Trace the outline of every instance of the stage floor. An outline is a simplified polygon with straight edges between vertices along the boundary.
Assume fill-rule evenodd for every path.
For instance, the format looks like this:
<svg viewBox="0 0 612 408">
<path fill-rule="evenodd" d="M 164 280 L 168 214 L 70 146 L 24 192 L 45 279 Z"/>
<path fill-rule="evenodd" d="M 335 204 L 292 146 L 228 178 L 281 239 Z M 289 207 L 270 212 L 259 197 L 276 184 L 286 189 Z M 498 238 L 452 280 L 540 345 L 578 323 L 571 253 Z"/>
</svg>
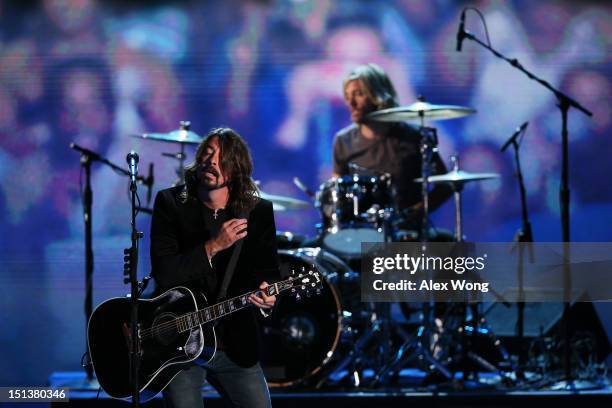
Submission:
<svg viewBox="0 0 612 408">
<path fill-rule="evenodd" d="M 431 386 L 427 387 L 409 386 L 405 384 L 416 383 L 423 377 L 423 373 L 416 370 L 402 370 L 400 379 L 397 386 L 369 390 L 337 387 L 327 390 L 314 390 L 275 388 L 271 389 L 272 404 L 276 408 L 284 407 L 301 408 L 325 408 L 329 407 L 338 408 L 353 407 L 384 408 L 407 407 L 413 408 L 424 407 L 428 408 L 441 407 L 519 407 L 524 408 L 533 407 L 542 408 L 543 404 L 558 407 L 570 406 L 574 408 L 612 407 L 612 388 L 609 381 L 599 389 L 579 390 L 509 390 L 501 391 L 495 387 L 483 387 L 460 390 L 454 390 L 450 387 Z M 49 385 L 53 387 L 70 387 L 70 401 L 66 403 L 56 403 L 56 407 L 122 407 L 129 406 L 126 402 L 112 399 L 103 392 L 98 393 L 97 381 L 87 382 L 84 372 L 56 372 L 50 376 Z M 222 407 L 223 405 L 217 393 L 211 387 L 204 387 L 202 393 L 206 408 Z M 159 396 L 141 405 L 149 407 L 163 407 L 163 400 Z"/>
</svg>

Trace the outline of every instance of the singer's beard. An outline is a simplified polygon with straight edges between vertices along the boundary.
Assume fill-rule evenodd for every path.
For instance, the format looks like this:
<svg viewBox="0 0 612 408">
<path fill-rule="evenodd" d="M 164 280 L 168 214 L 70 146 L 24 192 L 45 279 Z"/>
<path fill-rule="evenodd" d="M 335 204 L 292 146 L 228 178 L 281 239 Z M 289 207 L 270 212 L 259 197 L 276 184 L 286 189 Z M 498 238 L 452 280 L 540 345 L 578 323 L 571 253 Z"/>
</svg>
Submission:
<svg viewBox="0 0 612 408">
<path fill-rule="evenodd" d="M 220 176 L 215 170 L 210 171 L 209 169 L 210 173 L 206 172 L 200 174 L 200 178 L 199 187 L 206 191 L 212 191 L 217 190 L 223 188 L 227 186 L 227 182 L 225 180 L 221 183 L 219 182 Z M 208 177 L 211 173 L 214 178 Z"/>
<path fill-rule="evenodd" d="M 212 185 L 200 183 L 200 188 L 206 191 L 212 191 L 227 187 L 227 182 L 223 182 L 223 183 Z"/>
</svg>

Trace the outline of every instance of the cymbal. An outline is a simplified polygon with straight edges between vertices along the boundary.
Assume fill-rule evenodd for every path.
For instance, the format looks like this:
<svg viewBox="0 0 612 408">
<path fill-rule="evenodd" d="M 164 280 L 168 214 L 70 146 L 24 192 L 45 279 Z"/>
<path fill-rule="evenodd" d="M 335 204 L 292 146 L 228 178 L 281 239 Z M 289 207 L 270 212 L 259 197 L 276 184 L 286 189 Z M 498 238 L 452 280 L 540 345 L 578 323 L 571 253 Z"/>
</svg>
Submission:
<svg viewBox="0 0 612 408">
<path fill-rule="evenodd" d="M 306 201 L 301 200 L 286 196 L 275 195 L 262 192 L 260 192 L 260 197 L 267 200 L 271 201 L 273 204 L 273 209 L 277 211 L 298 210 L 311 208 L 312 204 Z"/>
<path fill-rule="evenodd" d="M 453 119 L 477 113 L 475 109 L 463 106 L 449 105 L 436 105 L 422 101 L 418 101 L 410 105 L 385 109 L 372 112 L 366 116 L 366 120 L 378 122 L 398 122 L 414 120 L 420 120 L 423 118 L 429 120 L 442 120 Z"/>
<path fill-rule="evenodd" d="M 478 181 L 497 178 L 501 176 L 497 173 L 472 173 L 461 170 L 454 170 L 445 174 L 430 176 L 428 179 L 429 183 L 435 184 L 444 183 L 458 184 L 462 184 L 473 181 Z M 421 183 L 423 179 L 418 177 L 414 182 Z"/>
<path fill-rule="evenodd" d="M 164 133 L 152 133 L 132 134 L 131 137 L 137 137 L 145 139 L 149 139 L 168 142 L 172 142 L 188 144 L 198 144 L 204 139 L 199 135 L 192 131 L 184 129 L 179 129 Z"/>
</svg>

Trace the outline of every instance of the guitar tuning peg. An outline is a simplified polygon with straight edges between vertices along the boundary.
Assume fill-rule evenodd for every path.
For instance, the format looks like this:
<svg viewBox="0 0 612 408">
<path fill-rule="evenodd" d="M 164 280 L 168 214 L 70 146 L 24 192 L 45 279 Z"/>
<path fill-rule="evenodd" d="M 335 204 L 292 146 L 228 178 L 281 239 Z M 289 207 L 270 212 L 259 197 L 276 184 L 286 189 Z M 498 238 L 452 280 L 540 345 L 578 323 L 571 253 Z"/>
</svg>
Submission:
<svg viewBox="0 0 612 408">
<path fill-rule="evenodd" d="M 302 272 L 305 272 L 306 270 L 304 266 L 302 266 L 301 269 Z"/>
<path fill-rule="evenodd" d="M 296 301 L 300 301 L 301 299 L 301 295 L 298 293 L 296 293 L 295 297 Z"/>
</svg>

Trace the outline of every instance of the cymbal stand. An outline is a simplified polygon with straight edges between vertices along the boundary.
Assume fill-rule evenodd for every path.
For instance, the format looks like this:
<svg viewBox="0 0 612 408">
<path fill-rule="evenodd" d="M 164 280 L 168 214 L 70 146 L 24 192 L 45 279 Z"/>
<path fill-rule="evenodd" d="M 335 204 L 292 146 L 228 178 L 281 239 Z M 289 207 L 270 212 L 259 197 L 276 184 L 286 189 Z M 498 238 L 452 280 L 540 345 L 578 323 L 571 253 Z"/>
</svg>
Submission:
<svg viewBox="0 0 612 408">
<path fill-rule="evenodd" d="M 176 173 L 178 178 L 173 185 L 174 186 L 185 183 L 185 163 L 186 159 L 185 148 L 185 143 L 181 142 L 178 142 L 180 146 L 180 152 L 176 153 L 162 153 L 162 156 L 173 158 L 177 160 L 179 164 L 176 169 Z M 191 126 L 191 121 L 179 121 L 179 130 L 189 131 Z"/>
<path fill-rule="evenodd" d="M 470 303 L 470 299 L 465 299 L 461 306 L 461 325 L 459 329 L 460 336 L 461 352 L 460 360 L 463 365 L 463 381 L 467 380 L 471 374 L 477 374 L 477 372 L 469 369 L 467 362 L 471 360 L 483 368 L 488 371 L 497 372 L 505 381 L 509 378 L 500 369 L 473 351 L 470 342 L 470 336 L 474 336 L 478 334 L 486 334 L 493 342 L 503 359 L 510 362 L 510 358 L 509 354 L 489 327 L 487 327 L 485 318 L 481 314 L 479 308 L 482 302 Z M 461 196 L 465 181 L 455 181 L 450 183 L 454 192 L 455 210 L 455 242 L 460 243 L 464 242 L 462 222 L 462 201 Z M 452 172 L 459 173 L 459 157 L 453 154 L 450 158 L 453 167 Z M 504 297 L 492 290 L 493 294 L 498 300 L 504 302 Z M 471 320 L 472 324 L 468 326 L 468 311 L 471 311 Z M 455 360 L 451 356 L 450 361 Z"/>
<path fill-rule="evenodd" d="M 184 148 L 185 144 L 180 142 L 180 147 L 181 151 L 176 153 L 162 153 L 162 156 L 173 158 L 177 160 L 179 164 L 176 169 L 177 179 L 173 184 L 173 186 L 179 185 L 184 183 L 185 179 L 184 174 L 184 164 L 186 159 L 186 155 L 184 152 Z"/>
<path fill-rule="evenodd" d="M 438 371 L 449 380 L 453 380 L 453 374 L 431 353 L 431 340 L 437 329 L 433 319 L 433 302 L 430 298 L 423 306 L 422 324 L 414 335 L 406 340 L 400 347 L 393 357 L 376 372 L 370 386 L 380 386 L 388 383 L 398 371 L 414 357 L 418 357 L 429 364 L 430 369 Z M 429 177 L 431 173 L 431 164 L 433 156 L 437 149 L 437 132 L 435 128 L 426 127 L 424 121 L 424 111 L 419 111 L 421 126 L 419 130 L 421 135 L 420 146 L 422 165 L 421 171 L 422 175 L 421 188 L 423 203 L 423 208 L 421 230 L 422 251 L 425 251 L 429 233 Z M 420 95 L 418 100 L 424 103 L 424 98 Z M 408 353 L 413 349 L 416 353 Z"/>
<path fill-rule="evenodd" d="M 455 232 L 454 234 L 455 242 L 463 242 L 462 217 L 462 204 L 461 195 L 463 188 L 463 183 L 452 183 L 455 205 Z M 463 379 L 466 380 L 470 374 L 467 367 L 468 353 L 469 345 L 468 347 L 467 326 L 467 317 L 468 309 L 467 305 L 462 305 L 461 310 L 462 320 L 460 329 L 461 347 L 461 360 L 464 364 Z M 476 333 L 478 329 L 478 305 L 472 307 L 473 333 Z M 450 158 L 454 173 L 459 171 L 459 157 L 453 154 Z"/>
</svg>

